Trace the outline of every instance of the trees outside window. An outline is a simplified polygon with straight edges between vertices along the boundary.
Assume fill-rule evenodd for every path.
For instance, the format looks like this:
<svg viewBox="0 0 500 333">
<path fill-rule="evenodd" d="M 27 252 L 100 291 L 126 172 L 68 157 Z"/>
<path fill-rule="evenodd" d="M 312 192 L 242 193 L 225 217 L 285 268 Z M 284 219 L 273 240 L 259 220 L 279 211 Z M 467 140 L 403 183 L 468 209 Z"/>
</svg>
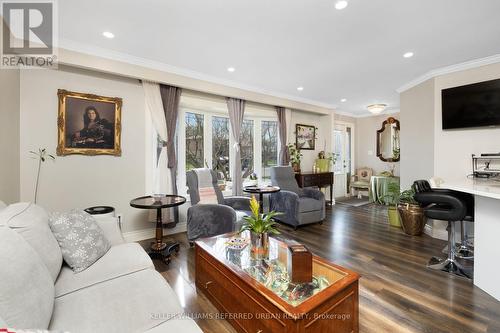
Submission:
<svg viewBox="0 0 500 333">
<path fill-rule="evenodd" d="M 254 121 L 249 119 L 244 119 L 241 130 L 240 143 L 241 160 L 242 174 L 244 180 L 254 172 Z"/>
<path fill-rule="evenodd" d="M 204 116 L 201 114 L 187 112 L 185 115 L 185 131 L 186 153 L 186 172 L 194 168 L 200 168 L 204 167 Z"/>
<path fill-rule="evenodd" d="M 277 121 L 270 121 L 262 120 L 261 123 L 262 147 L 262 171 L 261 180 L 270 180 L 270 168 L 278 165 L 278 136 Z"/>
<path fill-rule="evenodd" d="M 212 169 L 216 171 L 220 174 L 222 174 L 224 180 L 230 180 L 230 169 L 229 140 L 229 118 L 216 116 L 212 116 Z"/>
</svg>

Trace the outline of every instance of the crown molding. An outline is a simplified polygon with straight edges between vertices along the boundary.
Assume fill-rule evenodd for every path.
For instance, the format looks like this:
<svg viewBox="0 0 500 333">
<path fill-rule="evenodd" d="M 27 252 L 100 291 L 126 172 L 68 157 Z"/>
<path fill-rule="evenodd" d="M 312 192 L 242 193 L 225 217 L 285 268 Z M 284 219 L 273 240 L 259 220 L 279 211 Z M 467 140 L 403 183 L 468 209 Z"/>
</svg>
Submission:
<svg viewBox="0 0 500 333">
<path fill-rule="evenodd" d="M 285 93 L 268 90 L 253 86 L 205 74 L 195 71 L 170 65 L 160 62 L 128 54 L 94 46 L 62 38 L 59 42 L 59 47 L 70 51 L 120 62 L 132 65 L 139 66 L 180 76 L 187 78 L 206 82 L 259 94 L 276 97 L 282 99 L 305 104 L 324 109 L 334 112 L 337 106 L 330 104 L 291 95 Z"/>
<path fill-rule="evenodd" d="M 447 74 L 461 71 L 475 68 L 500 62 L 500 54 L 496 54 L 491 56 L 490 56 L 469 61 L 436 69 L 430 71 L 403 85 L 396 90 L 399 94 L 418 85 L 426 81 L 435 77 Z"/>
</svg>

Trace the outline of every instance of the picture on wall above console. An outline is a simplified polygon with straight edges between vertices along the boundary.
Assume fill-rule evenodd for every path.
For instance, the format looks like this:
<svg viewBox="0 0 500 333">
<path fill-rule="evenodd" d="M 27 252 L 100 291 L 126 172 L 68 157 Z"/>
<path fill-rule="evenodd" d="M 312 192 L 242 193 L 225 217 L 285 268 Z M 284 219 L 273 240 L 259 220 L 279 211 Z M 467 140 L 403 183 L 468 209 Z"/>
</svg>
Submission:
<svg viewBox="0 0 500 333">
<path fill-rule="evenodd" d="M 107 97 L 90 94 L 73 92 L 59 89 L 58 94 L 59 107 L 58 112 L 58 138 L 57 155 L 83 154 L 84 155 L 108 155 L 121 156 L 121 115 L 122 99 L 115 97 Z"/>
<path fill-rule="evenodd" d="M 296 124 L 296 147 L 301 150 L 315 150 L 316 129 L 315 126 L 306 125 L 300 124 Z"/>
</svg>

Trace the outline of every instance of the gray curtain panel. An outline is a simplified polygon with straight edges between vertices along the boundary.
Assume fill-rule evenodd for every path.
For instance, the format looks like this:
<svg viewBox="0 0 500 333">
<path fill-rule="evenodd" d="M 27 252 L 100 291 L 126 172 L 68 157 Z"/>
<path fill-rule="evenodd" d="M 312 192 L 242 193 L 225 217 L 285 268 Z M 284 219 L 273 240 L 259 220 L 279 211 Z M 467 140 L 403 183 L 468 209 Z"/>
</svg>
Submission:
<svg viewBox="0 0 500 333">
<path fill-rule="evenodd" d="M 175 143 L 177 123 L 179 109 L 179 105 L 182 89 L 180 88 L 160 84 L 160 90 L 167 128 L 167 143 L 166 143 L 168 159 L 168 167 L 171 173 L 172 186 L 173 194 L 177 194 L 177 182 L 176 178 L 177 168 L 176 147 Z M 176 223 L 179 219 L 179 215 L 178 208 L 174 207 L 174 216 Z"/>
<path fill-rule="evenodd" d="M 243 100 L 232 98 L 227 98 L 227 104 L 228 108 L 232 134 L 235 144 L 235 162 L 233 166 L 232 195 L 242 195 L 242 185 L 243 187 L 241 164 L 240 141 L 240 137 L 244 114 L 245 104 L 245 100 Z"/>
<path fill-rule="evenodd" d="M 286 116 L 286 112 L 285 108 L 281 107 L 276 107 L 276 109 L 278 120 L 278 129 L 280 142 L 279 161 L 280 166 L 287 166 L 290 160 L 289 158 L 289 154 L 287 146 L 287 131 Z"/>
</svg>

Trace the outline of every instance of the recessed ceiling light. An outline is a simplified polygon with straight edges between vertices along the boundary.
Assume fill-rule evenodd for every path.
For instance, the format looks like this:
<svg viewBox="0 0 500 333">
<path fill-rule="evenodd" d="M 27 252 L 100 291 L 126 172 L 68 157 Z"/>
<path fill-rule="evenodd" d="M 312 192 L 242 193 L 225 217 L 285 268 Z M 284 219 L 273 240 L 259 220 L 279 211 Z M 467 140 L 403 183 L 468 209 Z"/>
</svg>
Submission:
<svg viewBox="0 0 500 333">
<path fill-rule="evenodd" d="M 345 98 L 343 98 L 342 97 L 341 102 L 345 102 L 348 100 Z"/>
<path fill-rule="evenodd" d="M 114 34 L 108 31 L 106 31 L 102 33 L 103 36 L 109 39 L 111 39 L 115 37 Z"/>
<path fill-rule="evenodd" d="M 403 57 L 406 58 L 410 58 L 414 56 L 414 53 L 412 52 L 408 52 L 404 53 Z"/>
<path fill-rule="evenodd" d="M 235 68 L 233 67 L 228 67 L 227 70 L 229 72 L 235 72 Z"/>
<path fill-rule="evenodd" d="M 348 5 L 348 1 L 344 0 L 338 0 L 337 2 L 336 0 L 335 7 L 338 11 L 339 10 L 345 9 Z"/>
<path fill-rule="evenodd" d="M 303 91 L 305 89 L 301 86 L 299 87 L 297 87 L 298 92 L 299 91 Z"/>
</svg>

